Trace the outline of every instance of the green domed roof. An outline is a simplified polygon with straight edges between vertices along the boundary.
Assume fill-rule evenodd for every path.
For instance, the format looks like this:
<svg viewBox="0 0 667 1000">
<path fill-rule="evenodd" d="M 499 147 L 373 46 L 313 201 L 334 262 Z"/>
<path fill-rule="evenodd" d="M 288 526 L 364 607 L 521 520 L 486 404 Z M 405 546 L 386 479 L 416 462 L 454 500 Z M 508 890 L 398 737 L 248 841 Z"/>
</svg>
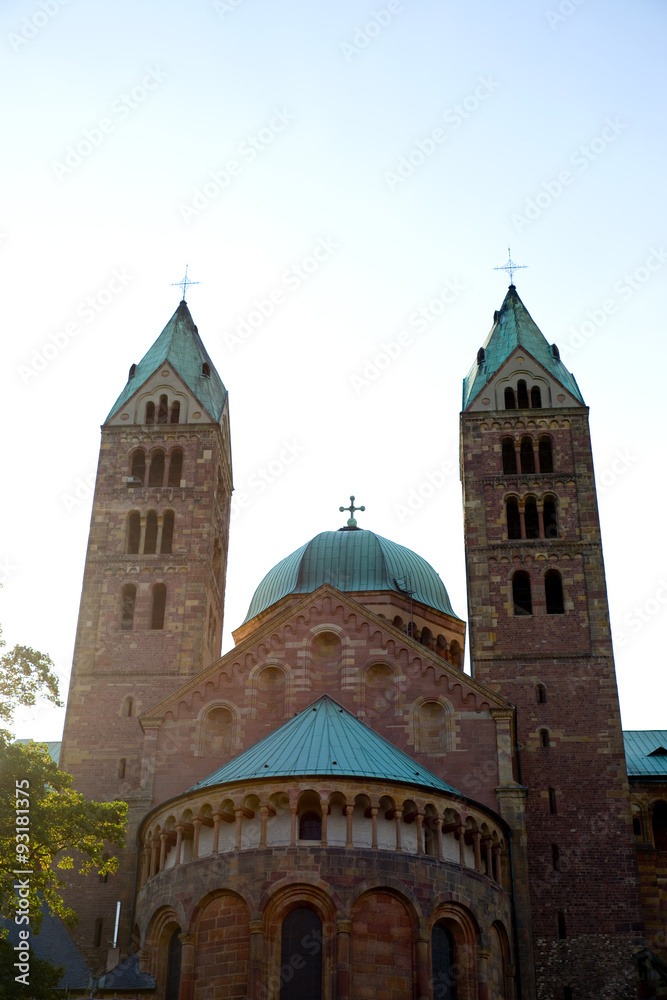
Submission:
<svg viewBox="0 0 667 1000">
<path fill-rule="evenodd" d="M 254 594 L 245 621 L 248 621 L 289 594 L 304 594 L 313 592 L 327 582 L 342 592 L 387 591 L 408 594 L 421 603 L 455 617 L 446 589 L 439 576 L 426 560 L 409 549 L 367 530 L 359 529 L 322 532 L 273 567 L 261 582 Z"/>
</svg>

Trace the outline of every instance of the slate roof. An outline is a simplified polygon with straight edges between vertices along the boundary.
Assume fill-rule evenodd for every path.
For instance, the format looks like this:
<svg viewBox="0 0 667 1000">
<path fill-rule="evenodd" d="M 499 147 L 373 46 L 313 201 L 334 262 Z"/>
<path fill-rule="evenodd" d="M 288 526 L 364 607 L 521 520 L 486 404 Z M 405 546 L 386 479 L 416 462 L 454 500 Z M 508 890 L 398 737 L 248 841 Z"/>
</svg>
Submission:
<svg viewBox="0 0 667 1000">
<path fill-rule="evenodd" d="M 155 990 L 156 978 L 139 970 L 139 957 L 136 953 L 131 955 L 124 961 L 101 977 L 98 982 L 99 988 L 125 990 Z"/>
<path fill-rule="evenodd" d="M 15 741 L 17 743 L 25 745 L 36 742 L 46 745 L 49 755 L 56 765 L 59 765 L 60 752 L 61 746 L 61 741 L 36 741 L 31 738 L 22 738 Z"/>
<path fill-rule="evenodd" d="M 48 961 L 56 967 L 63 966 L 65 971 L 58 984 L 59 988 L 84 989 L 92 983 L 91 972 L 72 940 L 62 920 L 57 916 L 51 913 L 47 907 L 42 907 L 43 917 L 39 934 L 31 932 L 29 942 L 37 958 Z M 7 929 L 8 940 L 15 946 L 19 943 L 18 933 L 20 928 L 12 921 L 1 921 Z"/>
<path fill-rule="evenodd" d="M 416 601 L 455 617 L 446 589 L 439 576 L 426 560 L 407 548 L 367 530 L 360 529 L 322 532 L 273 567 L 257 587 L 245 619 L 245 623 L 286 595 L 312 593 L 325 582 L 346 593 L 361 591 L 392 591 L 411 594 Z"/>
<path fill-rule="evenodd" d="M 205 409 L 216 422 L 220 420 L 227 396 L 227 392 L 204 346 L 185 301 L 183 300 L 156 341 L 136 366 L 135 372 L 119 396 L 106 419 L 108 421 L 154 373 L 165 362 L 170 363 Z M 206 362 L 210 367 L 210 376 L 202 375 L 202 366 Z"/>
<path fill-rule="evenodd" d="M 628 774 L 631 777 L 667 778 L 667 753 L 654 753 L 658 750 L 663 749 L 667 752 L 667 730 L 661 731 L 627 731 L 623 733 Z"/>
<path fill-rule="evenodd" d="M 210 786 L 245 780 L 292 776 L 337 776 L 366 778 L 429 787 L 438 791 L 459 795 L 456 790 L 360 721 L 328 695 L 324 695 L 293 718 L 209 775 L 189 791 L 194 791 Z"/>
<path fill-rule="evenodd" d="M 469 405 L 498 370 L 514 349 L 520 346 L 545 368 L 577 399 L 585 403 L 574 377 L 559 359 L 554 357 L 551 346 L 532 319 L 517 293 L 515 286 L 511 284 L 484 345 L 485 357 L 482 363 L 475 362 L 463 383 L 463 410 Z"/>
</svg>

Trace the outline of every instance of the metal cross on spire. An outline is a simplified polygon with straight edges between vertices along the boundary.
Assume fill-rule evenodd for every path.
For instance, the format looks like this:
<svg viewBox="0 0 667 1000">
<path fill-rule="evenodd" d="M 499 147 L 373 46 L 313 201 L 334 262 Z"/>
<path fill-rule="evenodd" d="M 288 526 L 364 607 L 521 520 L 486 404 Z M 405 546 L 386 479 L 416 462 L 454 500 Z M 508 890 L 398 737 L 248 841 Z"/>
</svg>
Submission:
<svg viewBox="0 0 667 1000">
<path fill-rule="evenodd" d="M 510 285 L 514 286 L 513 272 L 518 269 L 524 269 L 528 267 L 527 265 L 516 265 L 511 258 L 510 248 L 508 246 L 508 262 L 504 266 L 493 268 L 497 270 L 504 270 L 509 273 L 510 281 Z"/>
<path fill-rule="evenodd" d="M 353 515 L 357 510 L 361 511 L 365 511 L 365 506 L 357 507 L 354 506 L 355 497 L 351 494 L 350 499 L 351 503 L 349 507 L 344 507 L 342 506 L 339 508 L 340 512 L 349 511 L 351 515 L 347 522 L 347 528 L 352 529 L 357 528 L 357 522 Z"/>
<path fill-rule="evenodd" d="M 188 265 L 186 264 L 185 274 L 184 277 L 181 281 L 174 283 L 170 283 L 171 286 L 178 286 L 182 288 L 182 300 L 185 301 L 185 297 L 186 291 L 188 287 L 195 284 L 201 283 L 197 281 L 191 281 L 188 277 Z"/>
</svg>

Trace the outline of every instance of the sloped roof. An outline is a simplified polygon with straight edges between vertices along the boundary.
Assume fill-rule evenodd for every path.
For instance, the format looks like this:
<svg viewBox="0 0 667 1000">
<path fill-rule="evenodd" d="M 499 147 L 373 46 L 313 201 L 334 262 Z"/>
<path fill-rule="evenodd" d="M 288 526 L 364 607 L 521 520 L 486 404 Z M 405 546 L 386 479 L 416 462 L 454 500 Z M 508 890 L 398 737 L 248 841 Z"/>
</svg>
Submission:
<svg viewBox="0 0 667 1000">
<path fill-rule="evenodd" d="M 119 396 L 107 417 L 107 422 L 121 408 L 160 366 L 168 361 L 202 405 L 216 422 L 220 420 L 227 396 L 227 392 L 204 346 L 185 301 L 183 300 L 156 341 L 136 366 L 135 372 Z M 202 374 L 203 363 L 209 364 L 210 377 Z"/>
<path fill-rule="evenodd" d="M 517 293 L 515 286 L 511 284 L 483 347 L 486 355 L 481 363 L 475 362 L 463 382 L 463 410 L 470 404 L 515 349 L 520 346 L 545 368 L 576 398 L 585 403 L 574 377 L 565 367 L 561 360 L 555 357 L 551 347 L 531 317 Z"/>
<path fill-rule="evenodd" d="M 92 976 L 89 968 L 71 938 L 62 920 L 42 904 L 42 919 L 39 934 L 31 933 L 29 942 L 37 958 L 47 961 L 56 967 L 63 966 L 65 971 L 58 984 L 59 989 L 84 989 L 92 983 Z M 7 938 L 14 947 L 19 943 L 19 928 L 13 920 L 1 920 L 7 930 Z"/>
<path fill-rule="evenodd" d="M 273 567 L 257 587 L 245 619 L 247 622 L 288 594 L 300 594 L 313 592 L 324 583 L 329 583 L 342 592 L 377 591 L 392 591 L 412 595 L 415 600 L 455 617 L 446 589 L 439 576 L 426 560 L 407 548 L 367 530 L 358 529 L 322 532 Z"/>
<path fill-rule="evenodd" d="M 25 745 L 36 742 L 44 744 L 47 748 L 49 755 L 55 764 L 59 765 L 60 752 L 61 748 L 61 741 L 35 741 L 31 738 L 22 738 L 15 741 L 17 743 Z"/>
<path fill-rule="evenodd" d="M 333 776 L 366 778 L 428 787 L 451 794 L 459 794 L 456 790 L 360 721 L 328 695 L 324 695 L 283 725 L 209 775 L 189 791 L 194 791 L 209 786 L 247 780 L 291 776 Z"/>
<path fill-rule="evenodd" d="M 154 990 L 156 985 L 156 978 L 139 970 L 139 953 L 134 953 L 99 979 L 97 987 L 106 989 L 141 990 Z"/>
<path fill-rule="evenodd" d="M 628 776 L 663 777 L 667 779 L 667 753 L 655 753 L 661 749 L 667 750 L 667 731 L 656 731 L 623 731 Z"/>
</svg>

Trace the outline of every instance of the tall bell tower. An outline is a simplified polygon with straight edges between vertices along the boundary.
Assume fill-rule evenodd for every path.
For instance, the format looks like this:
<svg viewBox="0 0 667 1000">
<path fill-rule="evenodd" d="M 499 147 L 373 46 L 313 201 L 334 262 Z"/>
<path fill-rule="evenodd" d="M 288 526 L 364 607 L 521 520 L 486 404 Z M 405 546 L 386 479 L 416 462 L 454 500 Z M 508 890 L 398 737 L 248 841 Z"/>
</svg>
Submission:
<svg viewBox="0 0 667 1000">
<path fill-rule="evenodd" d="M 535 978 L 541 1000 L 599 1000 L 634 996 L 632 949 L 642 930 L 623 743 L 613 659 L 587 409 L 576 381 L 561 361 L 556 345 L 547 343 L 511 284 L 487 339 L 464 382 L 460 433 L 471 654 L 473 676 L 517 706 L 515 766 L 518 782 L 527 788 L 526 824 Z"/>
<path fill-rule="evenodd" d="M 61 768 L 73 774 L 75 787 L 89 798 L 105 801 L 121 798 L 129 803 L 127 845 L 119 871 L 103 885 L 73 880 L 68 900 L 80 916 L 76 942 L 94 971 L 106 963 L 108 942 L 113 935 L 116 900 L 121 900 L 121 950 L 126 952 L 135 867 L 134 840 L 137 820 L 151 805 L 150 776 L 139 773 L 144 740 L 154 734 L 143 732 L 136 717 L 220 655 L 232 478 L 227 392 L 203 344 L 184 300 L 141 362 L 130 367 L 128 381 L 104 422 L 60 763 Z"/>
</svg>

